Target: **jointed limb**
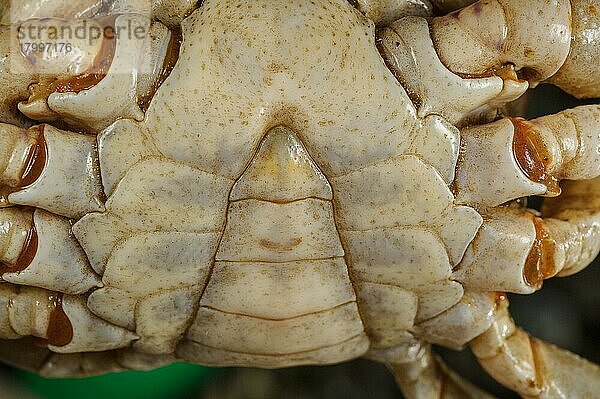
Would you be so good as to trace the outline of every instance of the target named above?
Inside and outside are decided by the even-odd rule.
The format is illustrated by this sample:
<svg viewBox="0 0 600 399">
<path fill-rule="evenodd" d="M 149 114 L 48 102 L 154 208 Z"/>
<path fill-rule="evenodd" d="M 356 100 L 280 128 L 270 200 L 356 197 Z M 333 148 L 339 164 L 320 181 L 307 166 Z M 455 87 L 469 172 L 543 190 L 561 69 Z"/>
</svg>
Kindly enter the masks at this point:
<svg viewBox="0 0 600 399">
<path fill-rule="evenodd" d="M 600 68 L 596 60 L 600 46 L 588 37 L 597 37 L 600 30 L 600 13 L 587 12 L 595 6 L 589 0 L 557 1 L 550 6 L 543 0 L 528 3 L 526 8 L 519 0 L 480 1 L 452 14 L 427 20 L 419 17 L 406 17 L 389 24 L 379 32 L 381 52 L 388 65 L 414 100 L 420 117 L 437 113 L 456 125 L 465 126 L 496 119 L 498 107 L 521 96 L 529 86 L 534 86 L 543 81 L 551 81 L 575 96 L 584 97 L 600 97 Z"/>
<path fill-rule="evenodd" d="M 600 208 L 579 207 L 575 204 L 570 204 L 564 211 L 556 212 L 549 207 L 545 214 L 549 218 L 540 218 L 530 211 L 521 208 L 509 207 L 491 210 L 486 213 L 483 226 L 452 276 L 467 288 L 486 291 L 495 291 L 499 290 L 524 294 L 531 293 L 541 288 L 543 280 L 559 275 L 563 276 L 576 273 L 590 264 L 600 251 Z M 598 187 L 599 179 L 591 181 L 582 181 L 574 186 L 579 188 L 587 186 Z M 597 201 L 597 195 L 589 199 L 590 202 Z M 567 186 L 567 192 L 571 192 L 571 187 Z M 583 190 L 578 190 L 582 194 L 583 199 Z"/>
<path fill-rule="evenodd" d="M 78 218 L 88 212 L 104 210 L 104 198 L 99 170 L 95 137 L 61 130 L 48 125 L 40 125 L 26 130 L 10 125 L 0 123 L 0 187 L 2 191 L 4 206 L 15 204 L 39 207 L 67 217 Z"/>
<path fill-rule="evenodd" d="M 482 391 L 450 370 L 443 361 L 442 359 L 434 354 L 430 345 L 424 345 L 419 352 L 414 360 L 407 362 L 388 362 L 387 366 L 393 374 L 405 398 L 410 399 L 493 399 L 493 397 Z"/>
<path fill-rule="evenodd" d="M 600 107 L 588 105 L 530 121 L 514 118 L 506 118 L 487 125 L 464 128 L 461 133 L 463 150 L 454 187 L 459 202 L 476 207 L 485 215 L 484 225 L 452 276 L 468 288 L 478 291 L 506 291 L 528 293 L 540 288 L 543 279 L 575 273 L 588 265 L 600 251 L 600 154 Z M 480 113 L 486 104 L 492 108 L 521 95 L 528 86 L 547 80 L 580 97 L 599 97 L 600 70 L 597 61 L 598 44 L 588 40 L 600 27 L 599 14 L 588 12 L 595 5 L 588 1 L 558 1 L 550 7 L 542 0 L 524 7 L 520 1 L 481 1 L 453 15 L 433 19 L 429 24 L 419 18 L 404 18 L 383 30 L 380 48 L 387 63 L 413 98 L 421 117 L 435 113 L 461 126 L 473 125 L 473 115 L 479 113 L 479 121 L 496 120 L 495 114 Z M 495 318 L 489 329 L 470 345 L 486 369 L 503 384 L 529 398 L 593 397 L 600 389 L 598 367 L 576 356 L 535 339 L 517 329 L 500 301 L 500 306 L 491 313 Z M 457 347 L 471 338 L 475 330 L 462 331 L 458 326 L 471 323 L 474 313 L 462 310 L 462 302 L 443 313 L 416 326 L 416 330 L 430 341 Z M 516 199 L 533 195 L 558 196 L 562 190 L 562 196 L 545 202 L 542 215 L 511 205 L 493 209 Z M 406 384 L 414 367 L 392 367 L 401 384 Z M 455 336 L 435 336 L 436 331 L 458 331 Z M 439 87 L 446 88 L 443 101 L 439 97 Z M 489 307 L 479 306 L 470 310 L 485 311 Z M 550 33 L 548 24 L 557 28 Z M 427 36 L 431 30 L 432 45 Z M 469 92 L 465 99 L 459 94 Z"/>
<path fill-rule="evenodd" d="M 600 26 L 600 13 L 594 11 L 598 4 L 593 0 L 556 1 L 550 5 L 542 0 L 538 0 L 524 4 L 518 0 L 480 1 L 450 15 L 433 19 L 431 24 L 432 36 L 441 59 L 448 68 L 458 74 L 475 76 L 495 73 L 506 65 L 514 65 L 519 77 L 529 80 L 532 85 L 548 80 L 575 96 L 583 98 L 592 98 L 600 96 L 600 66 L 597 61 L 600 48 L 596 39 Z"/>
<path fill-rule="evenodd" d="M 515 325 L 508 312 L 508 303 L 498 309 L 495 321 L 490 329 L 472 341 L 470 345 L 473 352 L 487 372 L 506 387 L 516 391 L 525 398 L 549 399 L 554 398 L 594 398 L 600 390 L 600 368 L 578 356 L 532 337 Z"/>
<path fill-rule="evenodd" d="M 590 264 L 600 251 L 600 205 L 598 201 L 600 190 L 600 132 L 598 125 L 600 110 L 599 106 L 584 106 L 528 122 L 520 119 L 506 119 L 490 124 L 463 130 L 463 156 L 459 162 L 455 184 L 458 202 L 478 207 L 484 214 L 484 225 L 453 276 L 469 288 L 493 291 L 497 290 L 521 293 L 529 293 L 541 287 L 542 280 L 555 276 L 573 274 Z M 532 212 L 514 207 L 491 208 L 503 203 L 530 195 L 559 196 L 547 201 L 541 218 Z M 563 179 L 576 180 L 563 183 L 563 196 L 558 182 Z"/>
<path fill-rule="evenodd" d="M 555 115 L 546 116 L 528 122 L 524 120 L 506 118 L 491 124 L 462 129 L 463 155 L 458 165 L 455 185 L 458 202 L 482 209 L 500 205 L 506 202 L 522 197 L 534 195 L 556 196 L 561 193 L 557 182 L 562 179 L 591 179 L 600 175 L 600 128 L 597 121 L 600 120 L 600 106 L 590 105 L 567 110 Z"/>
<path fill-rule="evenodd" d="M 64 19 L 83 18 L 95 18 L 110 15 L 132 13 L 143 15 L 154 20 L 160 21 L 170 28 L 177 28 L 186 16 L 197 7 L 198 0 L 156 0 L 152 1 L 142 0 L 70 0 L 66 1 L 60 0 L 21 0 L 17 2 L 6 2 L 0 5 L 0 24 L 8 24 L 29 19 L 44 18 L 60 18 Z"/>
<path fill-rule="evenodd" d="M 7 55 L 0 60 L 0 80 L 5 88 L 0 95 L 0 122 L 7 122 L 26 127 L 31 125 L 33 120 L 41 122 L 54 122 L 58 120 L 71 127 L 97 133 L 118 119 L 127 118 L 143 120 L 143 107 L 152 97 L 176 59 L 179 41 L 165 26 L 141 15 L 125 14 L 93 19 L 78 20 L 49 18 L 22 21 L 7 25 L 0 25 L 0 50 Z M 54 36 L 51 31 L 70 32 L 83 26 L 88 26 L 90 38 L 70 40 Z M 38 50 L 37 41 L 43 41 L 57 51 L 53 58 Z M 116 35 L 125 29 L 140 31 L 145 35 Z"/>
<path fill-rule="evenodd" d="M 390 23 L 405 16 L 411 15 L 420 16 L 429 16 L 432 12 L 432 6 L 429 0 L 350 0 L 356 7 L 370 19 L 379 25 L 385 25 Z"/>
</svg>

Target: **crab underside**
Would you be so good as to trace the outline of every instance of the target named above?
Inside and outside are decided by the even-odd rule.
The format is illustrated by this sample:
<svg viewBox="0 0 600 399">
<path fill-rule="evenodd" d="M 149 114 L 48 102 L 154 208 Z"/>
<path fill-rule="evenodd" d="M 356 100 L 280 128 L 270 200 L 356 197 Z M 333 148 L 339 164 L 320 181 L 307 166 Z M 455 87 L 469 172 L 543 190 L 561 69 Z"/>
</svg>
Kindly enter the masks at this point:
<svg viewBox="0 0 600 399">
<path fill-rule="evenodd" d="M 528 335 L 510 318 L 506 293 L 529 294 L 541 288 L 544 279 L 574 274 L 589 265 L 600 252 L 600 107 L 592 104 L 531 120 L 508 116 L 507 106 L 536 85 L 547 81 L 580 98 L 600 98 L 600 5 L 594 0 L 548 1 L 256 0 L 206 0 L 102 1 L 22 0 L 0 5 L 0 80 L 3 88 L 0 106 L 0 353 L 4 361 L 53 377 L 90 375 L 129 369 L 152 369 L 178 360 L 214 366 L 280 367 L 337 363 L 364 356 L 388 365 L 407 398 L 480 398 L 489 396 L 456 375 L 430 350 L 433 343 L 458 350 L 468 345 L 486 371 L 498 381 L 526 398 L 595 397 L 600 390 L 600 369 L 586 360 Z M 541 212 L 526 208 L 521 198 L 546 196 Z"/>
</svg>

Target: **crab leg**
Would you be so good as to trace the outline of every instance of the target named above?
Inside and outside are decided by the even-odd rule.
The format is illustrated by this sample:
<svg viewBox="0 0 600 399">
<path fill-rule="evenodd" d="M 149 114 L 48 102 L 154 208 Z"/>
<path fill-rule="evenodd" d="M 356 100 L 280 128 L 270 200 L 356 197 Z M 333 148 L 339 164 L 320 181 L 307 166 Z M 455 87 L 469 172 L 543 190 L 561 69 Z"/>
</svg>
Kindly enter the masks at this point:
<svg viewBox="0 0 600 399">
<path fill-rule="evenodd" d="M 593 12 L 597 8 L 593 0 L 555 1 L 550 5 L 544 0 L 528 2 L 526 8 L 520 0 L 496 0 L 478 2 L 451 14 L 429 20 L 413 16 L 403 18 L 388 25 L 379 32 L 380 39 L 379 48 L 389 68 L 394 72 L 417 106 L 420 117 L 436 114 L 459 126 L 471 125 L 475 122 L 496 119 L 498 107 L 518 98 L 530 87 L 546 80 L 579 97 L 600 97 L 600 65 L 597 61 L 600 49 L 596 39 L 600 30 L 600 12 Z M 438 6 L 453 8 L 458 5 L 438 2 Z M 440 87 L 444 87 L 444 95 L 440 95 Z M 471 1 L 459 1 L 461 6 Z"/>
<path fill-rule="evenodd" d="M 68 220 L 39 209 L 34 211 L 30 209 L 12 208 L 0 209 L 0 222 L 3 228 L 0 230 L 1 262 L 0 270 L 1 280 L 12 283 L 39 287 L 71 294 L 80 294 L 102 285 L 99 277 L 91 268 L 85 254 L 71 233 L 71 225 Z"/>
<path fill-rule="evenodd" d="M 461 133 L 462 138 L 463 156 L 458 164 L 455 185 L 457 202 L 467 204 L 482 209 L 493 207 L 518 198 L 533 195 L 556 196 L 560 194 L 560 188 L 557 183 L 562 179 L 577 180 L 594 178 L 600 175 L 600 105 L 592 105 L 579 107 L 556 114 L 528 121 L 518 118 L 506 118 L 490 124 L 463 129 Z"/>
<path fill-rule="evenodd" d="M 531 212 L 520 208 L 507 207 L 490 210 L 484 215 L 484 223 L 452 277 L 461 282 L 466 288 L 487 291 L 505 291 L 523 294 L 531 293 L 540 288 L 544 279 L 556 276 L 565 276 L 573 274 L 588 266 L 600 252 L 600 177 L 592 180 L 571 181 L 564 185 L 565 189 L 564 197 L 553 199 L 544 206 L 544 219 Z"/>
<path fill-rule="evenodd" d="M 100 211 L 104 209 L 102 188 L 100 179 L 95 137 L 59 130 L 47 124 L 25 129 L 6 124 L 0 124 L 0 185 L 5 203 L 34 206 L 71 218 L 78 218 L 89 212 Z"/>
<path fill-rule="evenodd" d="M 528 2 L 526 7 L 521 0 L 494 0 L 492 1 L 480 1 L 449 15 L 432 19 L 431 25 L 432 38 L 445 65 L 455 73 L 472 76 L 494 74 L 502 67 L 509 64 L 514 65 L 516 71 L 534 84 L 548 78 L 556 73 L 564 63 L 569 53 L 571 32 L 571 2 L 567 0 L 557 0 L 550 5 L 544 0 L 535 0 Z"/>
<path fill-rule="evenodd" d="M 28 336 L 33 336 L 46 340 L 49 350 L 60 353 L 73 353 L 85 351 L 103 351 L 127 346 L 137 337 L 129 331 L 111 324 L 93 315 L 87 308 L 85 298 L 81 296 L 74 296 L 32 287 L 21 287 L 10 284 L 0 284 L 0 339 L 16 339 Z"/>
<path fill-rule="evenodd" d="M 29 370 L 47 378 L 62 378 L 85 377 L 129 370 L 153 370 L 170 364 L 179 360 L 170 354 L 161 356 L 154 354 L 150 355 L 127 348 L 97 352 L 63 353 L 56 353 L 40 344 L 40 340 L 35 338 L 25 338 L 17 340 L 10 340 L 0 339 L 0 354 L 4 362 L 23 369 Z"/>
<path fill-rule="evenodd" d="M 433 114 L 441 115 L 454 124 L 465 125 L 471 120 L 494 119 L 497 107 L 521 96 L 528 88 L 530 83 L 535 84 L 555 74 L 567 59 L 570 47 L 570 2 L 566 0 L 556 1 L 550 8 L 545 0 L 536 0 L 523 7 L 521 0 L 481 1 L 449 15 L 428 20 L 417 17 L 407 17 L 393 23 L 381 32 L 380 48 L 387 63 L 413 98 L 418 107 L 418 113 L 421 118 Z M 440 97 L 440 87 L 444 87 L 444 95 Z M 531 24 L 532 19 L 541 23 Z M 550 24 L 555 29 L 547 29 Z"/>
<path fill-rule="evenodd" d="M 578 398 L 595 397 L 600 391 L 600 368 L 578 356 L 532 337 L 516 326 L 508 311 L 508 301 L 504 301 L 497 311 L 495 320 L 489 329 L 470 343 L 470 347 L 484 369 L 499 382 L 509 388 L 516 391 L 525 398 L 547 399 L 554 398 Z"/>
<path fill-rule="evenodd" d="M 55 353 L 43 347 L 35 339 L 26 338 L 18 340 L 0 340 L 0 354 L 5 362 L 16 367 L 36 373 L 48 378 L 83 377 L 113 372 L 123 371 L 125 369 L 118 362 L 117 351 L 89 352 L 63 354 Z"/>
<path fill-rule="evenodd" d="M 0 6 L 0 23 L 5 24 L 36 18 L 61 18 L 65 19 L 78 18 L 94 18 L 100 16 L 128 13 L 140 14 L 162 22 L 170 28 L 177 28 L 181 22 L 191 11 L 197 7 L 197 0 L 81 0 L 22 0 L 18 2 L 18 7 L 7 2 Z"/>
<path fill-rule="evenodd" d="M 550 6 L 545 0 L 529 1 L 526 6 L 519 0 L 481 1 L 447 16 L 434 18 L 431 23 L 432 38 L 445 65 L 455 73 L 474 77 L 489 74 L 495 74 L 507 65 L 513 65 L 520 79 L 527 79 L 533 85 L 547 80 L 575 96 L 583 98 L 600 97 L 600 66 L 597 61 L 600 51 L 597 38 L 600 27 L 600 14 L 595 0 L 554 1 Z"/>
<path fill-rule="evenodd" d="M 403 360 L 397 362 L 389 361 L 386 363 L 389 369 L 393 374 L 405 398 L 410 399 L 493 399 L 493 397 L 482 391 L 450 370 L 445 364 L 442 359 L 434 354 L 430 345 L 423 345 L 413 359 L 405 361 Z"/>
<path fill-rule="evenodd" d="M 556 232 L 556 237 L 562 231 L 563 236 L 561 249 L 561 239 L 556 240 L 555 259 L 565 258 L 565 266 L 558 272 L 558 276 L 566 276 L 576 273 L 591 263 L 595 258 L 600 250 L 600 177 L 591 180 L 569 181 L 563 184 L 563 195 L 558 198 L 546 200 L 542 208 L 543 214 L 556 218 L 547 220 L 549 230 Z M 575 231 L 567 223 L 578 228 Z M 581 244 L 581 250 L 578 249 Z"/>
<path fill-rule="evenodd" d="M 440 13 L 446 14 L 454 11 L 468 6 L 476 2 L 476 0 L 431 0 L 431 2 L 435 8 Z"/>
<path fill-rule="evenodd" d="M 411 15 L 418 16 L 430 16 L 432 13 L 432 6 L 430 1 L 426 0 L 350 0 L 359 10 L 378 25 L 385 25 L 390 23 L 405 16 Z"/>
<path fill-rule="evenodd" d="M 531 337 L 522 330 L 516 327 L 508 312 L 508 300 L 504 293 L 480 293 L 467 291 L 464 297 L 458 304 L 429 320 L 420 323 L 412 329 L 429 342 L 438 344 L 455 349 L 461 349 L 467 342 L 484 369 L 493 377 L 508 388 L 516 391 L 526 398 L 548 399 L 553 398 L 577 398 L 592 397 L 600 388 L 600 368 L 577 356 Z M 407 385 L 413 389 L 433 385 L 427 378 L 431 378 L 431 372 L 418 372 L 429 363 L 413 361 L 400 366 L 390 367 L 405 391 Z M 428 396 L 407 395 L 419 398 Z"/>
<path fill-rule="evenodd" d="M 463 125 L 473 118 L 480 120 L 481 116 L 491 112 L 495 115 L 497 106 L 515 99 L 522 95 L 529 87 L 528 82 L 519 80 L 513 68 L 507 67 L 497 73 L 478 76 L 461 76 L 448 69 L 439 55 L 431 34 L 430 22 L 424 18 L 410 16 L 394 22 L 381 31 L 379 48 L 388 66 L 394 73 L 417 106 L 418 117 L 425 118 L 431 115 L 437 115 L 456 125 Z M 444 87 L 444 96 L 440 95 L 440 87 Z"/>
<path fill-rule="evenodd" d="M 540 289 L 543 280 L 557 275 L 562 276 L 576 273 L 591 263 L 600 250 L 600 173 L 600 134 L 596 131 L 600 114 L 598 106 L 587 106 L 530 121 L 504 119 L 493 124 L 463 130 L 464 155 L 459 163 L 455 185 L 458 201 L 487 209 L 484 213 L 484 224 L 454 273 L 453 278 L 461 282 L 466 288 L 488 291 L 506 291 L 524 294 Z M 557 183 L 559 179 L 591 179 L 565 182 L 563 196 L 546 202 L 543 219 L 529 211 L 508 207 L 493 209 L 489 207 L 520 197 L 530 195 L 558 195 L 561 190 Z M 474 178 L 488 183 L 474 187 Z"/>
<path fill-rule="evenodd" d="M 503 297 L 493 292 L 470 291 L 466 290 L 460 301 L 440 314 L 418 323 L 411 328 L 411 332 L 430 343 L 444 346 L 456 350 L 461 350 L 467 343 L 487 330 L 491 326 L 496 308 Z"/>
<path fill-rule="evenodd" d="M 10 24 L 14 22 L 37 18 L 88 18 L 93 16 L 99 12 L 106 0 L 73 0 L 69 1 L 45 0 L 22 0 L 18 1 L 10 1 L 4 2 L 0 7 L 0 23 L 5 24 Z"/>
<path fill-rule="evenodd" d="M 118 119 L 125 118 L 143 120 L 142 106 L 149 101 L 175 61 L 179 42 L 165 26 L 140 15 L 127 14 L 123 15 L 111 15 L 103 18 L 66 20 L 53 18 L 29 20 L 1 26 L 0 47 L 6 55 L 0 62 L 0 82 L 5 82 L 7 89 L 1 95 L 0 116 L 2 120 L 24 126 L 30 125 L 16 110 L 33 120 L 44 122 L 63 121 L 73 128 L 99 132 Z M 73 35 L 83 30 L 85 34 L 81 36 Z M 44 43 L 44 50 L 40 50 L 39 42 Z"/>
<path fill-rule="evenodd" d="M 600 97 L 600 64 L 598 60 L 600 56 L 600 13 L 597 0 L 572 0 L 572 21 L 573 31 L 570 52 L 567 60 L 558 72 L 547 81 L 579 98 L 595 98 Z"/>
<path fill-rule="evenodd" d="M 28 69 L 23 57 L 14 57 L 9 64 L 8 57 L 0 59 L 0 85 L 2 88 L 0 106 L 0 122 L 10 123 L 20 126 L 27 126 L 32 123 L 23 115 L 17 109 L 18 102 L 28 97 L 28 86 L 34 82 L 33 70 Z M 5 25 L 0 25 L 0 54 L 10 54 L 13 44 L 10 40 L 4 40 L 7 38 L 15 35 L 14 27 Z M 22 73 L 12 73 L 17 67 Z"/>
<path fill-rule="evenodd" d="M 61 353 L 71 353 L 85 351 L 103 351 L 129 345 L 137 337 L 129 331 L 113 325 L 92 314 L 88 309 L 86 296 L 80 295 L 102 285 L 99 277 L 91 268 L 85 254 L 72 234 L 69 220 L 38 209 L 34 210 L 17 207 L 0 209 L 0 220 L 2 227 L 0 234 L 0 339 L 17 339 L 29 336 L 42 338 L 50 350 Z"/>
</svg>

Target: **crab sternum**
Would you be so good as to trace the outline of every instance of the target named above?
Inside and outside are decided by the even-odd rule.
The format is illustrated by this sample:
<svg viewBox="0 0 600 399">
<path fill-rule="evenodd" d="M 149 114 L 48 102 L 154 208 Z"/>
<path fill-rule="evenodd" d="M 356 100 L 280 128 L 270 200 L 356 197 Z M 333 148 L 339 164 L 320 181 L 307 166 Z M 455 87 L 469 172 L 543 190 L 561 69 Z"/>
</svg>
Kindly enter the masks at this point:
<svg viewBox="0 0 600 399">
<path fill-rule="evenodd" d="M 235 179 L 239 177 L 248 161 L 248 148 L 255 148 L 268 130 L 274 126 L 285 125 L 297 132 L 325 175 L 331 176 L 357 169 L 400 152 L 409 145 L 408 136 L 416 121 L 414 107 L 404 90 L 384 64 L 376 48 L 374 26 L 345 1 L 247 1 L 233 0 L 228 2 L 208 1 L 183 22 L 181 53 L 176 66 L 155 95 L 148 109 L 145 122 L 141 127 L 165 156 L 217 175 Z M 112 135 L 139 137 L 128 125 Z M 121 161 L 119 169 L 128 166 Z"/>
<path fill-rule="evenodd" d="M 418 116 L 415 107 L 376 49 L 374 25 L 343 0 L 302 1 L 298 0 L 206 1 L 182 23 L 183 42 L 178 62 L 149 105 L 144 122 L 120 119 L 98 137 L 103 186 L 109 197 L 104 214 L 86 216 L 73 228 L 106 286 L 92 293 L 89 306 L 96 314 L 134 331 L 142 338 L 133 346 L 148 353 L 175 353 L 179 359 L 201 364 L 276 367 L 340 362 L 366 353 L 405 345 L 413 339 L 412 328 L 454 306 L 463 296 L 462 286 L 449 277 L 481 224 L 481 216 L 471 208 L 456 205 L 448 184 L 452 183 L 459 150 L 459 131 L 439 115 Z M 136 314 L 136 300 L 183 287 L 187 287 L 185 312 L 173 305 L 169 313 L 179 324 L 159 319 L 152 304 Z M 134 264 L 142 263 L 160 282 L 138 289 L 129 276 L 146 279 Z M 157 235 L 152 244 L 165 256 L 156 262 L 141 234 Z M 128 298 L 127 310 L 117 321 L 113 298 Z M 139 345 L 162 337 L 168 329 L 168 345 Z M 123 237 L 132 242 L 127 251 L 120 249 Z M 190 234 L 190 241 L 181 247 L 182 233 Z M 170 263 L 177 263 L 177 273 L 165 270 Z"/>
<path fill-rule="evenodd" d="M 338 362 L 363 355 L 369 345 L 359 313 L 343 250 L 335 224 L 331 189 L 327 180 L 311 159 L 301 142 L 287 127 L 277 127 L 268 132 L 254 158 L 231 190 L 226 226 L 218 249 L 212 274 L 200 302 L 200 309 L 188 332 L 183 355 L 191 360 L 207 364 L 252 364 L 270 367 L 308 363 L 313 364 Z"/>
</svg>

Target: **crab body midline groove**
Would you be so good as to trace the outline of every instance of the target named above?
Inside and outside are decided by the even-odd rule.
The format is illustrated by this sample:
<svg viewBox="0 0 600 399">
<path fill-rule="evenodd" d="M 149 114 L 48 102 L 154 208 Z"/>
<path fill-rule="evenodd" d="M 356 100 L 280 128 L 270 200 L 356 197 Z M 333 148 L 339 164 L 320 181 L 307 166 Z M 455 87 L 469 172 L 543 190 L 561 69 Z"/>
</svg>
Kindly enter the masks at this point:
<svg viewBox="0 0 600 399">
<path fill-rule="evenodd" d="M 336 363 L 364 356 L 388 364 L 407 397 L 480 397 L 484 394 L 449 371 L 430 351 L 431 343 L 459 349 L 468 344 L 489 374 L 525 397 L 547 398 L 596 392 L 600 370 L 584 360 L 531 337 L 513 324 L 504 292 L 527 294 L 541 288 L 544 279 L 572 274 L 587 266 L 600 251 L 600 109 L 595 104 L 528 121 L 498 115 L 499 107 L 520 97 L 532 85 L 549 80 L 582 97 L 598 96 L 600 71 L 592 58 L 600 49 L 583 37 L 582 29 L 598 29 L 599 20 L 584 13 L 594 2 L 534 2 L 526 9 L 517 0 L 479 2 L 448 15 L 432 17 L 430 2 L 364 1 L 204 1 L 200 7 L 189 1 L 155 1 L 150 10 L 116 1 L 106 7 L 84 0 L 67 11 L 55 0 L 41 3 L 42 10 L 24 8 L 2 15 L 1 47 L 15 46 L 13 33 L 40 22 L 67 26 L 75 16 L 102 27 L 137 28 L 149 33 L 142 38 L 127 36 L 75 43 L 76 55 L 26 52 L 22 39 L 0 67 L 0 81 L 10 81 L 0 113 L 3 210 L 0 324 L 3 349 L 19 344 L 33 356 L 12 362 L 50 376 L 95 374 L 120 369 L 149 369 L 178 360 L 208 365 L 274 367 Z M 532 195 L 551 196 L 540 215 L 517 204 L 515 200 Z M 35 350 L 28 341 L 10 341 L 28 336 L 44 339 L 47 349 Z M 569 368 L 576 370 L 577 385 L 569 383 Z M 591 74 L 585 85 L 579 77 L 582 69 Z M 534 14 L 541 24 L 528 24 Z"/>
</svg>

